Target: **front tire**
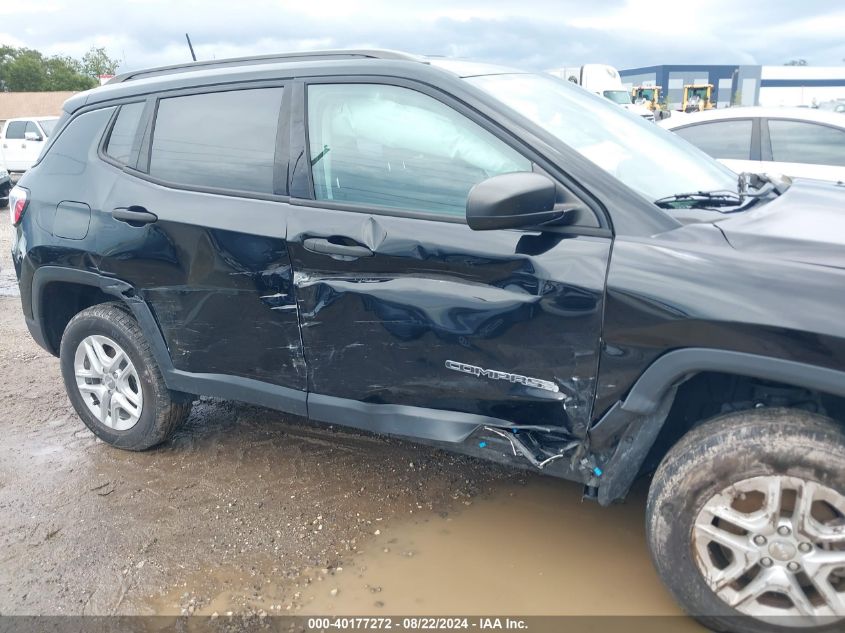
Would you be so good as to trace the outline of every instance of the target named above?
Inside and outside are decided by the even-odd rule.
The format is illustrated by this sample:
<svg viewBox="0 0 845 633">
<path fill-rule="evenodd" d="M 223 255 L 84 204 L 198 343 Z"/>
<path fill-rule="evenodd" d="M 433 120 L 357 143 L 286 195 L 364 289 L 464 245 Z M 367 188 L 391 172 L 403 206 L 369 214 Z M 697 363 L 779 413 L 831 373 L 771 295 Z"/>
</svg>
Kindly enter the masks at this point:
<svg viewBox="0 0 845 633">
<path fill-rule="evenodd" d="M 799 410 L 757 409 L 716 418 L 687 433 L 666 455 L 653 478 L 647 505 L 647 536 L 654 564 L 668 589 L 689 613 L 714 630 L 753 633 L 776 631 L 822 631 L 841 626 L 845 617 L 845 431 L 833 420 Z"/>
<path fill-rule="evenodd" d="M 189 416 L 192 400 L 185 394 L 168 390 L 149 346 L 138 324 L 122 303 L 107 303 L 93 306 L 82 311 L 72 318 L 65 329 L 60 345 L 60 364 L 67 393 L 80 418 L 97 437 L 118 448 L 136 451 L 148 449 L 166 440 Z"/>
</svg>

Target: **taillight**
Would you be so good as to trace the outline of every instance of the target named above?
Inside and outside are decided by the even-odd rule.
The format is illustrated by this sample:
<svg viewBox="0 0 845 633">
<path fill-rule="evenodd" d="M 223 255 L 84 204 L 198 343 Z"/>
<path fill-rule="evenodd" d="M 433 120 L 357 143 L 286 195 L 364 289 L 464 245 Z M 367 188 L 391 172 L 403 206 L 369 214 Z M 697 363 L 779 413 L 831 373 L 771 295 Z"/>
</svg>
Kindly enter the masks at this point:
<svg viewBox="0 0 845 633">
<path fill-rule="evenodd" d="M 29 191 L 23 187 L 15 186 L 11 191 L 9 195 L 9 205 L 10 219 L 13 226 L 19 224 L 26 210 L 29 201 L 28 199 Z"/>
</svg>

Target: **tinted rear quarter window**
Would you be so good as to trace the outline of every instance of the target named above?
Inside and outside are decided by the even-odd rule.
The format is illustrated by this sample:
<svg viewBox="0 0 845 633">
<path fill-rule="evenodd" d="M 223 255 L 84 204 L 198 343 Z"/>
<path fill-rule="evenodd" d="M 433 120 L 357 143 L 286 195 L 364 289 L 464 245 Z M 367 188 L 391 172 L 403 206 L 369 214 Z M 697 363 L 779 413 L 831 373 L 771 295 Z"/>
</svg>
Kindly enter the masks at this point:
<svg viewBox="0 0 845 633">
<path fill-rule="evenodd" d="M 153 136 L 149 175 L 174 183 L 260 193 L 273 193 L 273 173 L 277 131 L 283 88 L 263 88 L 210 93 L 164 98 L 159 101 Z"/>
<path fill-rule="evenodd" d="M 130 164 L 131 154 L 138 132 L 138 127 L 144 108 L 144 102 L 138 102 L 121 106 L 105 147 L 105 153 L 115 160 L 123 164 Z"/>
<path fill-rule="evenodd" d="M 784 162 L 845 166 L 845 131 L 829 126 L 809 122 L 777 119 L 770 119 L 768 122 L 773 161 Z"/>
<path fill-rule="evenodd" d="M 56 191 L 62 191 L 67 200 L 87 201 L 91 194 L 91 184 L 89 179 L 81 177 L 85 172 L 92 147 L 99 145 L 107 126 L 114 112 L 114 107 L 110 106 L 76 115 L 70 120 L 40 158 L 41 174 L 49 177 Z"/>
<path fill-rule="evenodd" d="M 751 153 L 752 119 L 739 119 L 695 124 L 674 130 L 677 134 L 714 158 L 744 160 L 749 160 Z"/>
</svg>

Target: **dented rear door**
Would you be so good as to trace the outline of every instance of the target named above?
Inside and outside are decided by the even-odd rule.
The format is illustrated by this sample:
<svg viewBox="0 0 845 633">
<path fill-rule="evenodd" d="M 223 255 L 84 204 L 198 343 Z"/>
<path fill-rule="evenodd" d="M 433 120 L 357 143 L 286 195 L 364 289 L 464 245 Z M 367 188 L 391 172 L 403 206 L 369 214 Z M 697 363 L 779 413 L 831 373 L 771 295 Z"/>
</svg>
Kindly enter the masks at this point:
<svg viewBox="0 0 845 633">
<path fill-rule="evenodd" d="M 173 93 L 151 99 L 146 109 L 157 114 L 154 122 L 148 121 L 137 167 L 120 173 L 118 166 L 103 165 L 119 175 L 102 209 L 93 217 L 98 243 L 102 244 L 100 266 L 105 271 L 132 284 L 154 312 L 177 370 L 225 380 L 227 375 L 248 378 L 301 391 L 305 390 L 305 371 L 292 280 L 292 272 L 285 239 L 288 209 L 285 176 L 288 156 L 286 118 L 282 116 L 284 87 L 277 82 L 262 86 L 230 86 Z M 154 221 L 138 223 L 118 219 L 121 209 L 152 214 Z M 104 148 L 104 159 L 110 161 L 108 141 Z"/>
<path fill-rule="evenodd" d="M 586 430 L 594 389 L 601 325 L 604 284 L 611 241 L 603 237 L 516 231 L 471 231 L 462 218 L 466 195 L 471 184 L 495 173 L 532 169 L 531 162 L 458 111 L 450 113 L 426 96 L 376 88 L 336 89 L 319 87 L 311 87 L 299 121 L 309 120 L 309 140 L 292 178 L 292 204 L 288 217 L 288 238 L 308 376 L 308 393 L 374 404 L 415 406 L 484 415 L 511 423 L 554 425 L 580 434 Z M 358 109 L 380 100 L 373 123 Z M 327 169 L 320 166 L 326 156 L 334 160 Z"/>
</svg>

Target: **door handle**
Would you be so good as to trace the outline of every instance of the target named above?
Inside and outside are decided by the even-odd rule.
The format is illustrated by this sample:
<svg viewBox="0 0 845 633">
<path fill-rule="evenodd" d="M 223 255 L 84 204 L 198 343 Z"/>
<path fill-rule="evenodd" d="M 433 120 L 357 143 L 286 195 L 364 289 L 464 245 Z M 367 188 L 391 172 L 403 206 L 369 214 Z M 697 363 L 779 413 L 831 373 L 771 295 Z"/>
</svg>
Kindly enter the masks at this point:
<svg viewBox="0 0 845 633">
<path fill-rule="evenodd" d="M 126 208 L 115 208 L 112 212 L 112 217 L 119 221 L 125 222 L 133 226 L 141 226 L 145 224 L 156 222 L 158 218 L 156 215 L 139 206 L 133 206 Z"/>
<path fill-rule="evenodd" d="M 306 238 L 303 243 L 304 248 L 312 253 L 331 255 L 338 255 L 350 257 L 369 257 L 374 255 L 373 251 L 365 246 L 359 245 L 346 245 L 334 243 L 325 238 Z"/>
</svg>

